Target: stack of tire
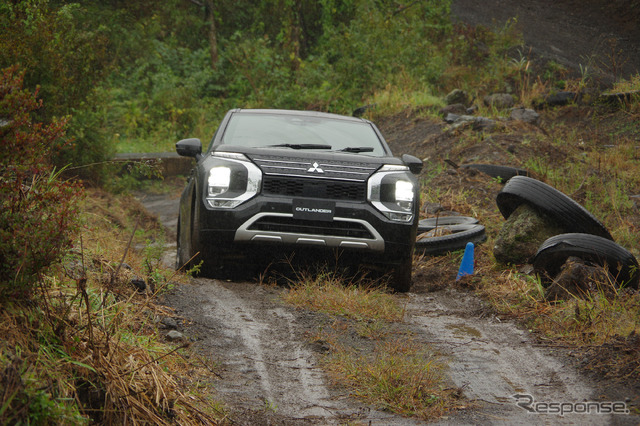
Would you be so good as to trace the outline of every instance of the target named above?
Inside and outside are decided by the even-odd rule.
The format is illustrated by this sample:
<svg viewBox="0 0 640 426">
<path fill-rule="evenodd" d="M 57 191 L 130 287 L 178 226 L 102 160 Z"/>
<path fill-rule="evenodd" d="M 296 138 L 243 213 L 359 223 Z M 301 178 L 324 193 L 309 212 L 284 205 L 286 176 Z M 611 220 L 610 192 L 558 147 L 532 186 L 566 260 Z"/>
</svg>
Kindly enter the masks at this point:
<svg viewBox="0 0 640 426">
<path fill-rule="evenodd" d="M 630 252 L 613 241 L 613 237 L 602 223 L 582 206 L 566 195 L 547 184 L 527 176 L 515 176 L 508 180 L 505 186 L 495 199 L 501 213 L 506 220 L 521 204 L 527 204 L 555 220 L 567 233 L 553 236 L 542 243 L 533 260 L 534 271 L 538 274 L 545 285 L 549 285 L 569 257 L 577 257 L 583 260 L 606 268 L 620 287 L 638 288 L 640 273 L 638 262 Z"/>
<path fill-rule="evenodd" d="M 419 221 L 418 230 L 418 235 L 415 246 L 417 251 L 423 254 L 433 256 L 447 253 L 452 251 L 464 249 L 469 242 L 479 244 L 486 241 L 485 227 L 475 218 L 464 216 L 445 216 L 441 217 L 424 219 Z M 515 176 L 526 176 L 530 174 L 527 170 L 507 166 L 488 164 L 469 164 L 458 166 L 452 163 L 456 168 L 473 169 L 490 176 L 503 183 L 508 181 Z"/>
</svg>

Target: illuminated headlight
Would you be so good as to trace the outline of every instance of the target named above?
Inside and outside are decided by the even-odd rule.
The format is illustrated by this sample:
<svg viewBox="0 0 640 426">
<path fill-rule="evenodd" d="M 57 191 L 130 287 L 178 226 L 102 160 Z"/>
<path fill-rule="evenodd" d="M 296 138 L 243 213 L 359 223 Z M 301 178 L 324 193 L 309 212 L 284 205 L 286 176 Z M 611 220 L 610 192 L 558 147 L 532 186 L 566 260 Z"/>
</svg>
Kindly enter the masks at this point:
<svg viewBox="0 0 640 426">
<path fill-rule="evenodd" d="M 236 207 L 255 196 L 259 192 L 262 179 L 262 173 L 260 169 L 243 155 L 234 153 L 224 153 L 224 155 L 214 156 L 219 157 L 221 165 L 217 165 L 211 168 L 208 173 L 206 193 L 206 201 L 211 208 L 219 208 L 228 209 Z"/>
<path fill-rule="evenodd" d="M 228 167 L 215 167 L 209 170 L 208 185 L 208 195 L 211 197 L 220 195 L 224 193 L 229 189 L 231 174 L 231 169 Z"/>
<path fill-rule="evenodd" d="M 413 208 L 414 194 L 414 186 L 412 182 L 406 181 L 396 181 L 395 188 L 395 199 L 397 204 L 402 210 L 411 212 Z"/>
<path fill-rule="evenodd" d="M 415 183 L 409 179 L 407 174 L 404 170 L 391 167 L 384 167 L 369 179 L 368 186 L 368 198 L 372 205 L 382 213 L 390 220 L 401 222 L 411 222 L 413 219 L 413 214 L 415 199 Z"/>
</svg>

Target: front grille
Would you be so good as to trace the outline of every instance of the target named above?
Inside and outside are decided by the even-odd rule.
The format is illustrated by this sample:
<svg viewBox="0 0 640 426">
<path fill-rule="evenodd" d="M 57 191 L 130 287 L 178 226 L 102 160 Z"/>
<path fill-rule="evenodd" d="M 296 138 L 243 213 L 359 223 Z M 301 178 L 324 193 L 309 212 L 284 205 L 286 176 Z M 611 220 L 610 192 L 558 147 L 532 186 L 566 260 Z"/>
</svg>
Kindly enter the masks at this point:
<svg viewBox="0 0 640 426">
<path fill-rule="evenodd" d="M 332 159 L 308 157 L 287 156 L 260 154 L 247 154 L 263 172 L 267 176 L 282 176 L 302 178 L 308 178 L 345 181 L 358 182 L 364 182 L 380 167 L 380 163 L 376 161 L 372 162 L 363 161 L 357 162 Z"/>
<path fill-rule="evenodd" d="M 306 235 L 318 235 L 355 238 L 373 239 L 373 236 L 367 228 L 360 223 L 354 222 L 335 220 L 331 222 L 302 220 L 296 219 L 289 217 L 268 216 L 260 218 L 247 229 L 251 231 L 266 231 L 280 233 L 292 233 Z"/>
<path fill-rule="evenodd" d="M 365 201 L 367 191 L 366 184 L 362 182 L 353 182 L 335 181 L 316 179 L 307 179 L 287 177 L 271 176 L 265 176 L 263 182 L 263 187 L 262 191 L 264 195 L 319 198 L 333 200 Z"/>
</svg>

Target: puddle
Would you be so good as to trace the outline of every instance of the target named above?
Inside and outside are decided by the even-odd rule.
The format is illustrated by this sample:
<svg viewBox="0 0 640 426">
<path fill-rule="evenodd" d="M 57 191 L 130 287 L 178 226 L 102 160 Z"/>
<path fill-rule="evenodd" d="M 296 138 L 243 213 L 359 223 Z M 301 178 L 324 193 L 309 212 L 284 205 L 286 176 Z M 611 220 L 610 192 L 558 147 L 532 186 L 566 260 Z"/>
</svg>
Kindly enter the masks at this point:
<svg viewBox="0 0 640 426">
<path fill-rule="evenodd" d="M 454 336 L 459 337 L 465 337 L 482 338 L 482 333 L 475 328 L 465 324 L 459 323 L 461 324 L 451 324 L 444 326 L 453 332 Z"/>
</svg>

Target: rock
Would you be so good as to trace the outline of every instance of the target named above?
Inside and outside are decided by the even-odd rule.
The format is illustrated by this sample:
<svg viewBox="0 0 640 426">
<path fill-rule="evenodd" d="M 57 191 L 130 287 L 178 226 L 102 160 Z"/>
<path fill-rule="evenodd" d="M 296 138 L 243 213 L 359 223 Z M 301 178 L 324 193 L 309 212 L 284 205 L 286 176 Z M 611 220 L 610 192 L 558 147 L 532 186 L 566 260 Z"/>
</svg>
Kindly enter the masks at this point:
<svg viewBox="0 0 640 426">
<path fill-rule="evenodd" d="M 445 122 L 451 124 L 455 122 L 462 116 L 454 113 L 447 113 L 444 118 Z"/>
<path fill-rule="evenodd" d="M 510 118 L 514 120 L 522 121 L 527 123 L 537 125 L 540 119 L 540 116 L 535 110 L 521 107 L 522 108 L 515 108 L 511 109 Z"/>
<path fill-rule="evenodd" d="M 551 237 L 566 232 L 550 218 L 527 204 L 522 204 L 514 211 L 506 221 L 498 234 L 495 245 L 493 249 L 494 256 L 497 261 L 504 264 L 520 264 L 529 263 L 537 251 L 540 245 L 547 239 Z"/>
<path fill-rule="evenodd" d="M 473 129 L 479 131 L 492 131 L 496 129 L 497 123 L 496 121 L 485 117 L 478 117 L 474 120 L 473 125 Z"/>
<path fill-rule="evenodd" d="M 135 287 L 138 292 L 144 292 L 146 289 L 146 283 L 144 279 L 136 278 L 130 279 L 130 283 Z"/>
<path fill-rule="evenodd" d="M 167 329 L 173 330 L 177 329 L 178 323 L 177 325 L 177 321 L 173 318 L 169 317 L 164 317 L 159 323 Z"/>
<path fill-rule="evenodd" d="M 470 100 L 468 95 L 466 91 L 459 89 L 454 89 L 448 94 L 446 96 L 444 100 L 447 105 L 458 104 L 462 104 L 466 106 L 470 104 Z"/>
<path fill-rule="evenodd" d="M 498 109 L 510 108 L 515 105 L 515 100 L 513 96 L 509 94 L 505 93 L 499 93 L 495 94 L 489 95 L 484 98 L 483 101 L 486 106 L 490 106 L 494 107 Z"/>
<path fill-rule="evenodd" d="M 582 259 L 575 257 L 569 257 L 561 269 L 560 273 L 556 277 L 552 277 L 554 282 L 545 290 L 545 298 L 550 301 L 559 300 L 567 300 L 578 297 L 585 297 L 595 292 L 597 293 L 601 291 L 608 296 L 613 296 L 613 287 L 606 284 L 616 281 L 603 267 L 586 264 Z"/>
<path fill-rule="evenodd" d="M 444 207 L 440 204 L 437 203 L 425 202 L 423 206 L 423 210 L 425 214 L 429 215 L 433 215 L 443 211 Z"/>
<path fill-rule="evenodd" d="M 453 119 L 451 130 L 457 129 L 463 127 L 471 126 L 476 120 L 476 116 L 464 115 L 452 117 L 455 114 L 449 114 L 449 119 Z"/>
<path fill-rule="evenodd" d="M 478 109 L 479 108 L 475 105 L 472 106 L 466 109 L 465 113 L 468 115 L 472 115 L 476 113 Z"/>
<path fill-rule="evenodd" d="M 635 99 L 640 99 L 640 90 L 633 91 L 620 93 L 601 94 L 597 100 L 598 102 L 607 104 L 612 105 L 620 105 L 631 102 Z"/>
<path fill-rule="evenodd" d="M 544 104 L 551 106 L 563 106 L 575 101 L 577 98 L 577 93 L 565 91 L 562 91 L 557 93 L 551 94 L 545 97 Z"/>
<path fill-rule="evenodd" d="M 184 335 L 181 333 L 175 330 L 170 330 L 166 335 L 166 339 L 170 341 L 179 341 L 184 339 Z"/>
<path fill-rule="evenodd" d="M 443 117 L 447 117 L 448 114 L 462 115 L 466 113 L 467 109 L 463 104 L 459 103 L 455 104 L 448 105 L 440 109 L 440 113 Z"/>
</svg>

